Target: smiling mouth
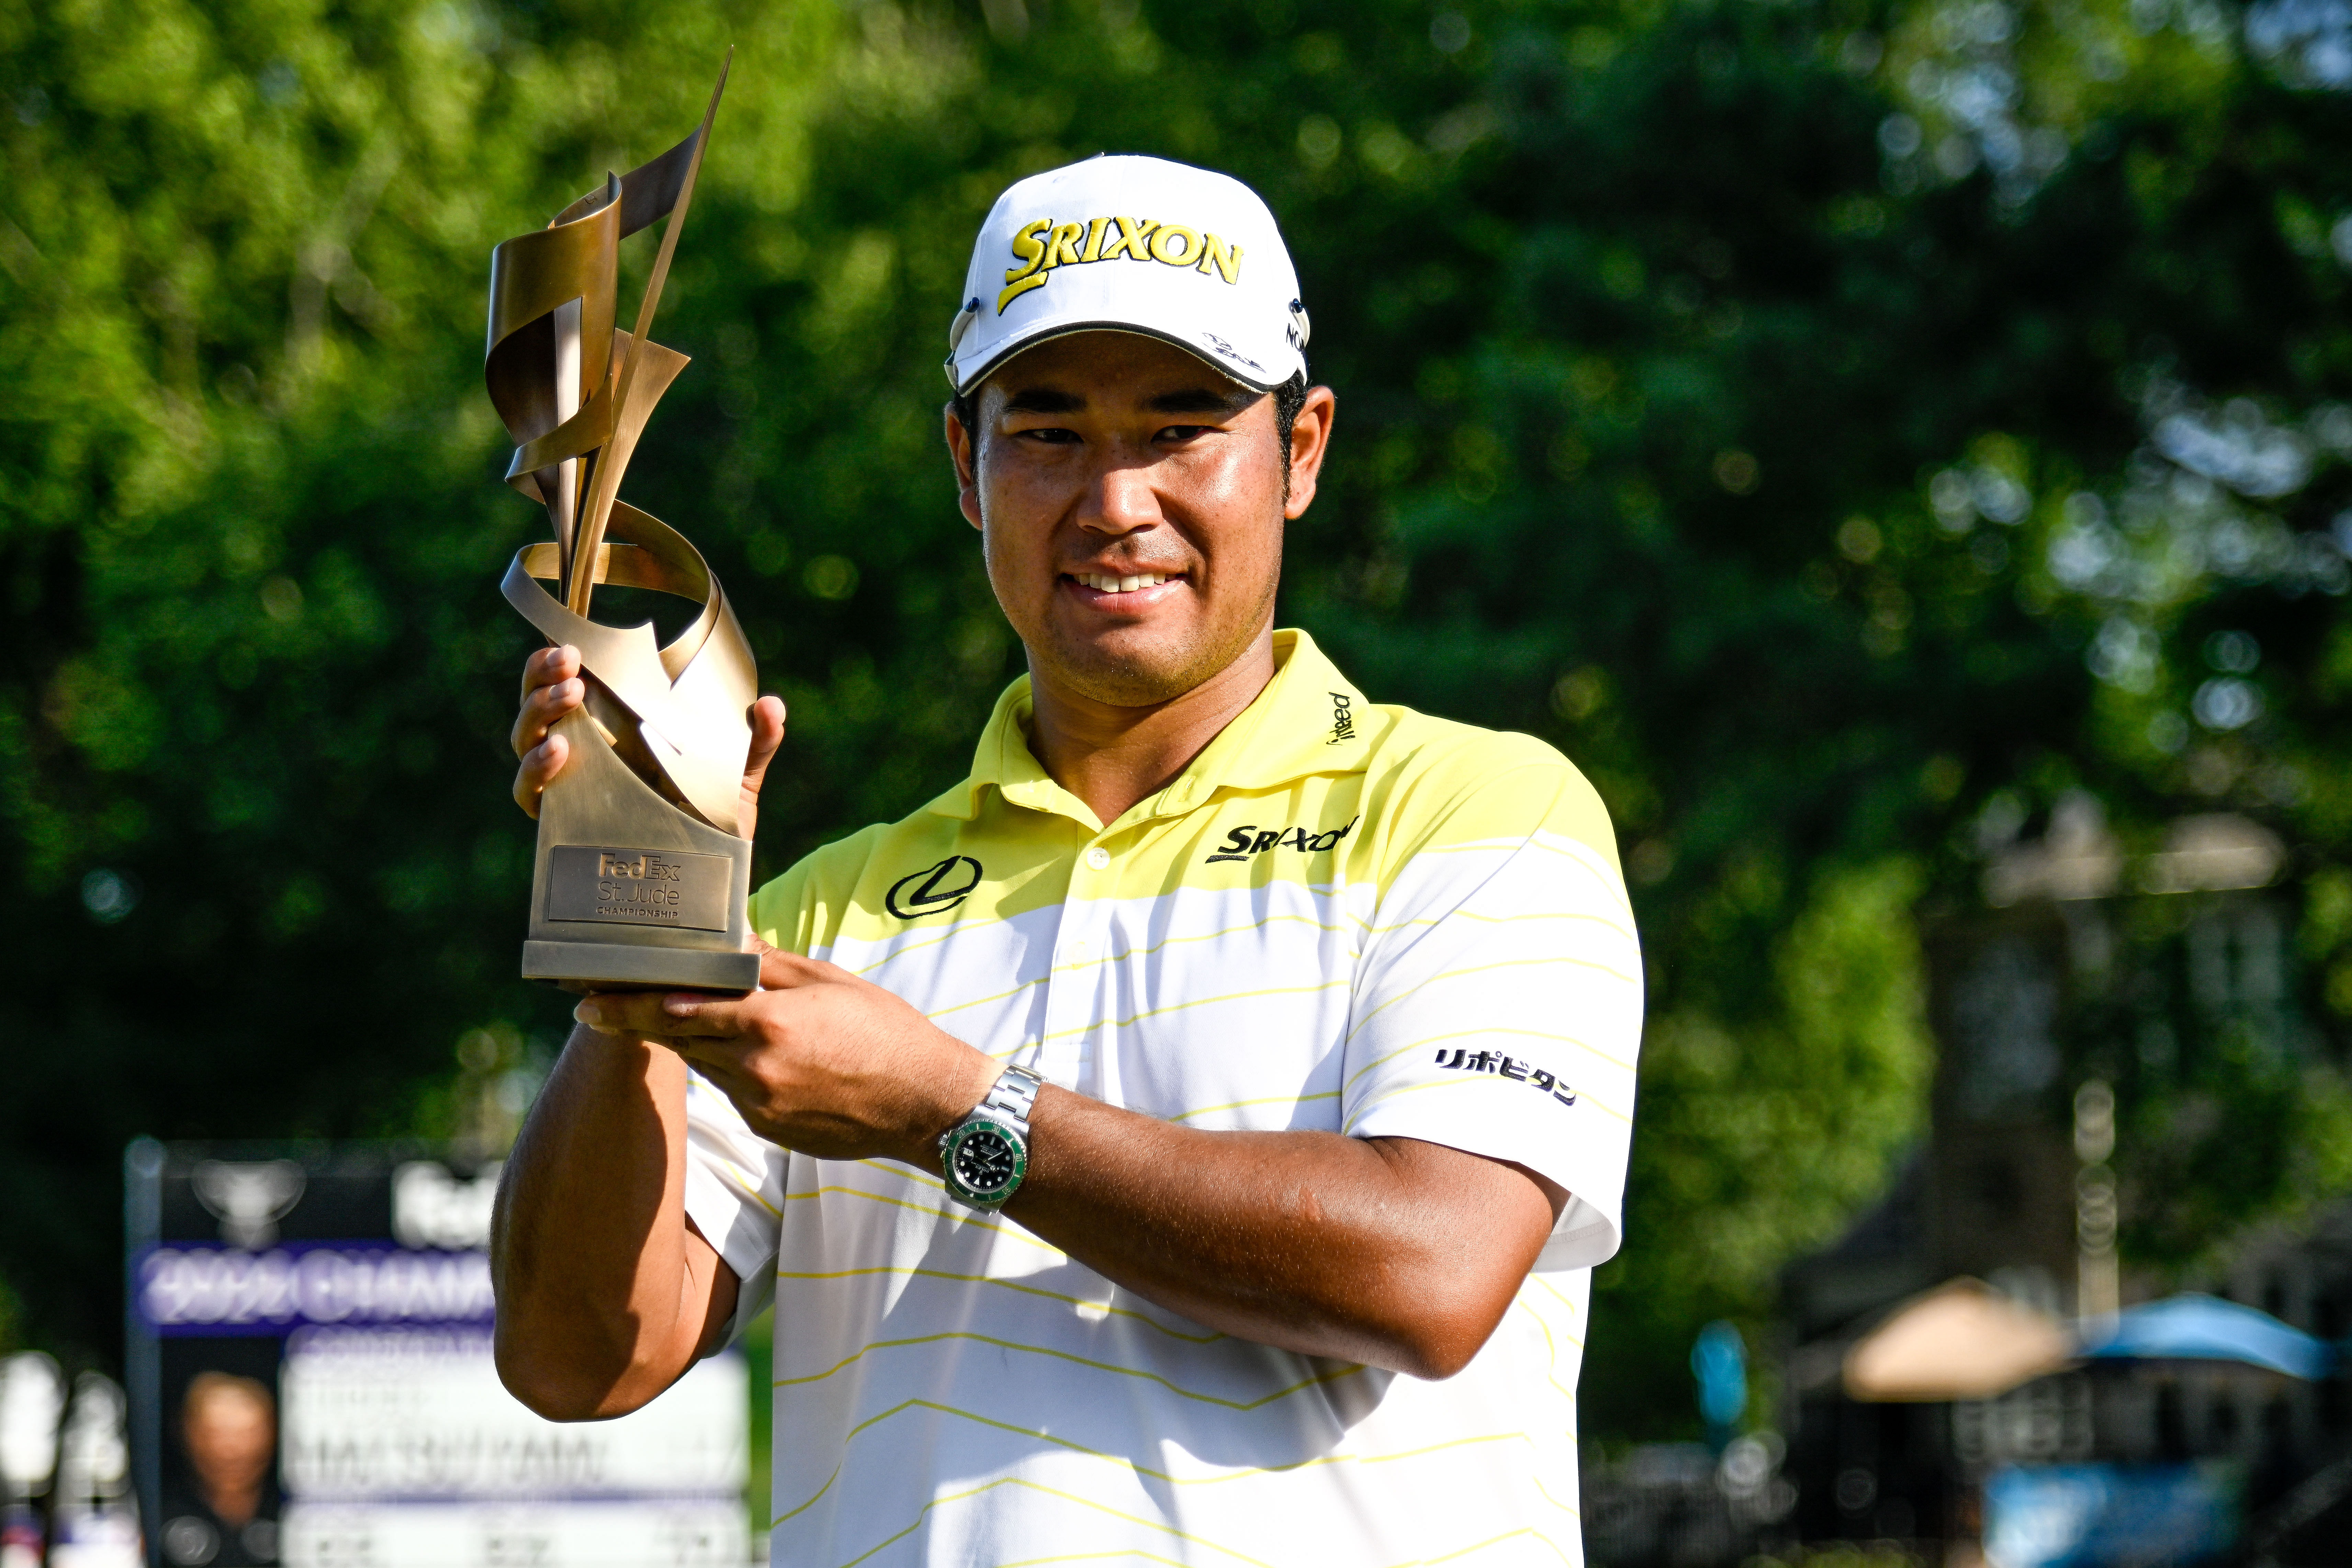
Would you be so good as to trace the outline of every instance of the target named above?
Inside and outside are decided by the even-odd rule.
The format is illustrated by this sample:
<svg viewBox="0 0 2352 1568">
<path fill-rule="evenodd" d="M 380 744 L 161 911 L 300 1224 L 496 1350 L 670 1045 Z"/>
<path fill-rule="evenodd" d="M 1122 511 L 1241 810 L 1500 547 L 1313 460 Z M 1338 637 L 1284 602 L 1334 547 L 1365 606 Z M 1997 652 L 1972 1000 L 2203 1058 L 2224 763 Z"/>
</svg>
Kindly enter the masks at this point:
<svg viewBox="0 0 2352 1568">
<path fill-rule="evenodd" d="M 1120 576 L 1096 573 L 1079 572 L 1066 574 L 1072 581 L 1101 594 L 1115 595 L 1139 591 L 1181 579 L 1183 574 L 1149 573 Z"/>
</svg>

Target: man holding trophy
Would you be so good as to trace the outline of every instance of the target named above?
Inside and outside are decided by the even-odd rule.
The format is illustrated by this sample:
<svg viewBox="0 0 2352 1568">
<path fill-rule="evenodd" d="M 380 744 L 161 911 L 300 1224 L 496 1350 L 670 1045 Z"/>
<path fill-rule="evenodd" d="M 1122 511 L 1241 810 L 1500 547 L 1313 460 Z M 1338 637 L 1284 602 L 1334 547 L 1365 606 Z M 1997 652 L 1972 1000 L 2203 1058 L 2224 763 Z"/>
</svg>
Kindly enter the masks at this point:
<svg viewBox="0 0 2352 1568">
<path fill-rule="evenodd" d="M 1574 1398 L 1592 1268 L 1615 1250 L 1641 1015 L 1641 961 L 1604 808 L 1580 774 L 1548 745 L 1370 701 L 1303 634 L 1273 626 L 1285 525 L 1311 505 L 1334 424 L 1334 395 L 1307 380 L 1307 315 L 1273 215 L 1238 181 L 1152 158 L 1102 156 L 1019 182 L 985 219 L 951 330 L 945 435 L 961 500 L 1030 669 L 996 703 L 966 779 L 905 817 L 822 848 L 683 941 L 711 949 L 740 915 L 758 982 L 698 979 L 594 934 L 667 920 L 623 872 L 725 846 L 609 815 L 572 843 L 544 826 L 581 769 L 616 765 L 692 828 L 745 838 L 784 726 L 780 704 L 741 692 L 740 795 L 721 803 L 661 764 L 686 745 L 649 674 L 620 690 L 612 648 L 560 636 L 525 668 L 517 797 L 544 821 L 533 931 L 545 973 L 585 990 L 579 1024 L 506 1167 L 495 1241 L 500 1373 L 522 1401 L 556 1420 L 595 1420 L 642 1405 L 774 1300 L 774 1563 L 799 1565 L 1007 1564 L 1060 1561 L 1306 1565 L 1580 1562 Z M 660 531 L 618 512 L 642 560 L 616 566 L 582 534 L 530 564 L 587 583 L 632 571 L 706 602 L 705 646 L 732 624 L 719 590 Z M 547 438 L 581 400 L 545 411 L 520 473 L 609 459 Z M 541 483 L 588 524 L 610 489 L 578 471 Z M 623 374 L 564 363 L 593 402 Z M 562 353 L 562 321 L 530 341 Z"/>
</svg>

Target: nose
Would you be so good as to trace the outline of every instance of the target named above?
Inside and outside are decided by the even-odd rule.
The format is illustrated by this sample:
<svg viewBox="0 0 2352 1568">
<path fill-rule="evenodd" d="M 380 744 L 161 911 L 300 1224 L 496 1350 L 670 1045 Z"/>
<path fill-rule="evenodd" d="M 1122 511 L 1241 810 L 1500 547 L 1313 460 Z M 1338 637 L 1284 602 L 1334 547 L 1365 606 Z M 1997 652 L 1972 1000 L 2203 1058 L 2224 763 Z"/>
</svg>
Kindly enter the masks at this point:
<svg viewBox="0 0 2352 1568">
<path fill-rule="evenodd" d="M 1112 540 L 1158 525 L 1163 518 L 1150 481 L 1149 466 L 1108 454 L 1089 486 L 1076 521 L 1084 531 Z"/>
</svg>

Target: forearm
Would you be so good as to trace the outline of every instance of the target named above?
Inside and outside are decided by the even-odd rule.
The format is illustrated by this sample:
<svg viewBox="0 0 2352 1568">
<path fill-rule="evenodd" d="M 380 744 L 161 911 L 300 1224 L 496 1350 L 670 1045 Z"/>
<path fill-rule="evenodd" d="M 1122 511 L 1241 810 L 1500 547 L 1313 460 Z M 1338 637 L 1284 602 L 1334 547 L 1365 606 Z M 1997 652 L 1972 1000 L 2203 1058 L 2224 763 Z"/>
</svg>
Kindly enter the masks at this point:
<svg viewBox="0 0 2352 1568">
<path fill-rule="evenodd" d="M 522 1402 L 551 1418 L 583 1419 L 618 1414 L 643 1404 L 680 1374 L 699 1352 L 711 1315 L 717 1257 L 687 1226 L 684 1210 L 687 1068 L 673 1053 L 636 1039 L 580 1030 L 570 1040 L 505 1166 L 493 1225 L 492 1260 L 498 1303 L 497 1353 L 501 1377 Z"/>
<path fill-rule="evenodd" d="M 1407 1140 L 1360 1140 L 1328 1132 L 1210 1132 L 1181 1127 L 1048 1087 L 1034 1108 L 1030 1171 L 1006 1214 L 1096 1271 L 1157 1304 L 1242 1339 L 1438 1378 L 1458 1370 L 1489 1336 L 1532 1264 L 1564 1194 L 1526 1172 L 1457 1151 Z"/>
</svg>

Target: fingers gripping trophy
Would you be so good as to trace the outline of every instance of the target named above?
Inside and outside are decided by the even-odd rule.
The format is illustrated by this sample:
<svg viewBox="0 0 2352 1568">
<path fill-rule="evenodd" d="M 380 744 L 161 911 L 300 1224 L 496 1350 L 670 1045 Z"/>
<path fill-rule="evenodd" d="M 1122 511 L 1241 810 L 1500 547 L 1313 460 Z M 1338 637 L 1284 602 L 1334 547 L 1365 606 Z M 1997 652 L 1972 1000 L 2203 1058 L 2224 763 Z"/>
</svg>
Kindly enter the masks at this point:
<svg viewBox="0 0 2352 1568">
<path fill-rule="evenodd" d="M 521 973 L 576 989 L 649 987 L 747 991 L 757 984 L 758 964 L 747 924 L 752 846 L 738 820 L 757 680 L 753 658 L 719 584 L 697 549 L 671 527 L 616 498 L 622 476 L 655 405 L 689 361 L 648 336 L 727 77 L 724 67 L 700 126 L 675 148 L 574 202 L 543 229 L 508 240 L 493 251 L 486 377 L 491 400 L 517 445 L 506 482 L 547 508 L 554 539 L 519 551 L 501 584 L 507 599 L 552 642 L 578 649 L 586 700 L 556 724 L 570 758 L 541 795 L 531 914 Z M 588 618 L 595 588 L 603 584 L 660 591 L 699 603 L 700 613 L 676 639 L 661 644 L 651 623 L 615 627 Z M 667 216 L 668 219 L 632 332 L 616 328 L 618 245 Z"/>
</svg>

